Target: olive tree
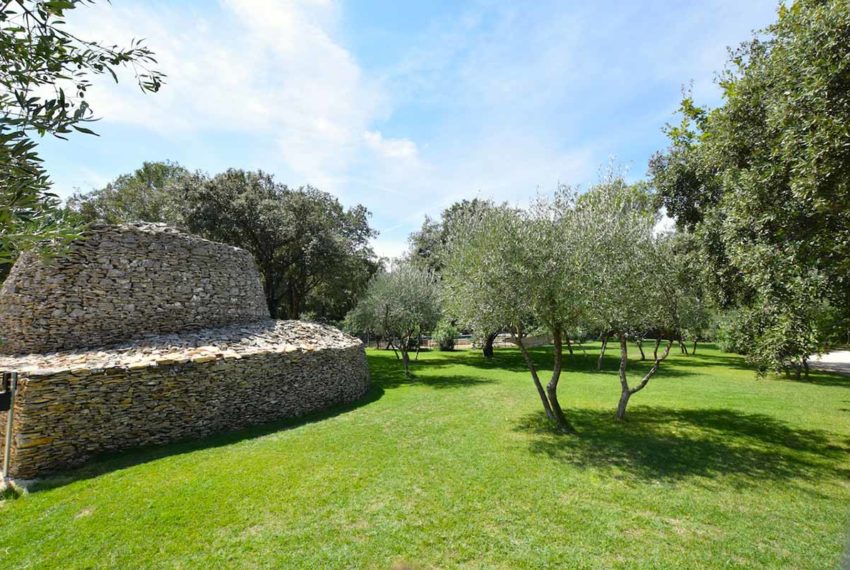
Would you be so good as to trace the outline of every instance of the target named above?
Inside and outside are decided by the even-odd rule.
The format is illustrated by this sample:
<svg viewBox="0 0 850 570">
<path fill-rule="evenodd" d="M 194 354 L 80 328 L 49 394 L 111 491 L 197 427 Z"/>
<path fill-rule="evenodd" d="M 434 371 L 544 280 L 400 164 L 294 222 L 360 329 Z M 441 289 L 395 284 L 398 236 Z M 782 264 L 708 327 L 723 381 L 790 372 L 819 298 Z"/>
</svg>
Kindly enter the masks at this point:
<svg viewBox="0 0 850 570">
<path fill-rule="evenodd" d="M 465 230 L 455 234 L 443 275 L 446 304 L 449 310 L 460 322 L 476 331 L 509 330 L 524 357 L 547 417 L 562 431 L 573 431 L 559 402 L 557 392 L 562 369 L 564 332 L 580 321 L 583 304 L 579 282 L 582 274 L 582 263 L 572 235 L 571 221 L 575 202 L 575 193 L 563 187 L 552 199 L 540 198 L 527 211 L 503 206 L 490 208 L 479 217 L 468 220 Z M 547 385 L 543 386 L 537 368 L 524 342 L 524 337 L 532 325 L 542 326 L 551 334 L 554 346 L 554 367 Z"/>
<path fill-rule="evenodd" d="M 629 338 L 645 330 L 668 331 L 674 329 L 675 317 L 671 312 L 670 298 L 675 292 L 675 284 L 669 269 L 670 238 L 666 236 L 655 236 L 656 216 L 634 200 L 629 193 L 627 184 L 621 178 L 612 178 L 596 186 L 583 196 L 575 214 L 574 227 L 585 256 L 589 261 L 587 265 L 585 298 L 588 304 L 587 321 L 600 330 L 608 331 L 619 341 L 620 353 L 619 375 L 621 394 L 616 414 L 617 419 L 623 419 L 631 396 L 645 388 L 669 353 L 674 340 L 668 337 L 665 348 L 660 355 L 656 352 L 652 366 L 636 385 L 630 385 L 627 374 Z"/>
<path fill-rule="evenodd" d="M 440 298 L 438 286 L 429 271 L 417 268 L 407 263 L 400 263 L 389 271 L 376 274 L 369 283 L 365 294 L 355 307 L 346 315 L 346 327 L 350 330 L 374 334 L 392 342 L 401 354 L 405 375 L 409 377 L 409 353 L 412 341 L 435 327 L 440 317 Z"/>
<path fill-rule="evenodd" d="M 123 67 L 133 68 L 138 86 L 145 92 L 158 92 L 164 75 L 147 67 L 156 63 L 151 52 L 142 42 L 134 40 L 125 48 L 79 38 L 64 27 L 67 16 L 76 8 L 93 3 L 87 0 L 18 0 L 0 2 L 0 177 L 0 263 L 12 262 L 20 251 L 32 249 L 50 254 L 51 246 L 64 245 L 79 235 L 80 228 L 74 224 L 73 216 L 66 216 L 61 207 L 61 201 L 51 189 L 51 183 L 37 150 L 37 138 L 48 134 L 64 139 L 74 132 L 95 134 L 85 125 L 96 119 L 87 96 L 93 76 L 107 74 L 117 81 L 117 71 Z"/>
<path fill-rule="evenodd" d="M 431 270 L 437 279 L 442 278 L 442 270 L 448 259 L 453 238 L 459 232 L 463 232 L 466 226 L 494 206 L 493 202 L 476 198 L 471 200 L 465 199 L 454 203 L 443 211 L 439 219 L 433 219 L 427 216 L 420 229 L 409 236 L 410 249 L 405 257 L 415 266 Z M 494 353 L 493 344 L 501 329 L 475 330 L 476 335 L 481 341 L 483 356 L 491 359 Z M 487 247 L 494 247 L 493 243 Z"/>
</svg>

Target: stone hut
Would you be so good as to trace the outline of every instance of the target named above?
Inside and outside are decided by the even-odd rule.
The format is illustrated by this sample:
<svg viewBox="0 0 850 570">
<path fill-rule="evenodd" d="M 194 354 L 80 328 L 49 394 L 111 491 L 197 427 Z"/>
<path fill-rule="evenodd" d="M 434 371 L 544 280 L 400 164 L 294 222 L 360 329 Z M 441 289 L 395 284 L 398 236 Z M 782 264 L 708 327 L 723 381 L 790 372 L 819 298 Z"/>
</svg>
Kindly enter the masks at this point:
<svg viewBox="0 0 850 570">
<path fill-rule="evenodd" d="M 46 261 L 27 253 L 20 258 L 0 291 L 0 370 L 20 373 L 14 414 L 11 475 L 23 479 L 77 465 L 100 453 L 196 437 L 278 419 L 294 417 L 361 398 L 369 387 L 369 376 L 362 342 L 331 327 L 296 321 L 270 320 L 256 266 L 247 251 L 188 235 L 158 223 L 92 227 L 61 259 Z M 4 435 L 7 412 L 0 412 L 0 436 Z"/>
</svg>

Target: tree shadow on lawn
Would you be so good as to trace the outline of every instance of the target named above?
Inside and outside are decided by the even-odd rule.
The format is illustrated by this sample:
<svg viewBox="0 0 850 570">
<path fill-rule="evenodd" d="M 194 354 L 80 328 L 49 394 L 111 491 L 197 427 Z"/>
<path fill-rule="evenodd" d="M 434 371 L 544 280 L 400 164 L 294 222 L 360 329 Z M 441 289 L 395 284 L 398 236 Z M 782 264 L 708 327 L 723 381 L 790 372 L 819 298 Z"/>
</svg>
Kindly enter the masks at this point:
<svg viewBox="0 0 850 570">
<path fill-rule="evenodd" d="M 846 460 L 850 441 L 843 437 L 841 445 L 827 432 L 820 430 L 798 429 L 767 415 L 746 413 L 725 409 L 677 409 L 635 406 L 629 409 L 626 421 L 617 422 L 609 410 L 570 410 L 568 416 L 578 431 L 577 436 L 556 433 L 541 412 L 524 417 L 516 429 L 534 436 L 529 446 L 532 452 L 581 467 L 616 470 L 643 481 L 675 481 L 694 476 L 715 478 L 732 476 L 742 486 L 766 480 L 821 480 L 825 478 L 847 479 L 850 471 L 836 465 Z"/>
<path fill-rule="evenodd" d="M 455 366 L 469 366 L 484 370 L 501 370 L 518 373 L 529 373 L 526 362 L 518 349 L 502 349 L 496 351 L 492 359 L 486 359 L 478 350 L 476 354 L 455 353 L 455 356 L 431 358 L 424 361 L 422 365 L 432 367 Z M 603 359 L 602 369 L 597 371 L 598 352 L 589 351 L 586 355 L 576 348 L 574 355 L 564 354 L 562 373 L 567 374 L 572 372 L 610 374 L 616 374 L 619 366 L 619 349 L 614 350 L 610 346 Z M 530 355 L 542 377 L 548 380 L 548 375 L 554 367 L 554 357 L 552 347 L 536 347 L 529 350 Z M 689 366 L 683 365 L 678 361 L 667 361 L 661 365 L 655 377 L 680 377 L 698 375 L 698 371 L 689 370 Z M 630 353 L 628 373 L 630 377 L 645 374 L 654 363 L 648 359 L 641 362 Z"/>
<path fill-rule="evenodd" d="M 71 483 L 96 477 L 112 472 L 168 457 L 208 449 L 226 446 L 278 432 L 287 430 L 336 417 L 379 400 L 384 394 L 383 388 L 373 383 L 363 397 L 354 402 L 342 404 L 296 418 L 290 418 L 257 425 L 234 431 L 218 433 L 195 439 L 189 439 L 161 445 L 144 446 L 117 452 L 108 452 L 96 456 L 80 467 L 53 474 L 49 474 L 36 480 L 28 486 L 28 492 L 38 492 L 64 486 Z"/>
<path fill-rule="evenodd" d="M 693 376 L 703 374 L 701 368 L 721 367 L 749 372 L 751 380 L 757 380 L 756 368 L 746 362 L 743 356 L 729 353 L 715 354 L 702 352 L 687 355 L 679 354 L 678 347 L 673 346 L 670 357 L 660 365 L 656 378 Z M 505 370 L 513 372 L 529 372 L 525 361 L 518 349 L 498 349 L 491 360 L 484 358 L 480 351 L 462 353 L 447 353 L 455 356 L 431 358 L 425 361 L 426 365 L 435 367 L 460 365 L 486 369 Z M 596 370 L 600 347 L 595 344 L 589 347 L 586 354 L 576 347 L 573 355 L 564 354 L 563 372 L 604 373 L 617 373 L 619 365 L 619 347 L 610 343 L 603 360 L 601 370 Z M 809 378 L 769 374 L 764 381 L 783 381 L 822 386 L 832 386 L 850 388 L 850 377 L 826 371 L 811 369 Z M 652 344 L 643 346 L 648 359 L 642 361 L 638 359 L 637 349 L 630 343 L 628 372 L 630 377 L 644 374 L 652 365 Z M 545 374 L 554 367 L 554 357 L 551 345 L 529 349 L 532 358 L 539 370 Z M 699 345 L 702 349 L 717 349 L 713 343 L 704 343 Z"/>
</svg>

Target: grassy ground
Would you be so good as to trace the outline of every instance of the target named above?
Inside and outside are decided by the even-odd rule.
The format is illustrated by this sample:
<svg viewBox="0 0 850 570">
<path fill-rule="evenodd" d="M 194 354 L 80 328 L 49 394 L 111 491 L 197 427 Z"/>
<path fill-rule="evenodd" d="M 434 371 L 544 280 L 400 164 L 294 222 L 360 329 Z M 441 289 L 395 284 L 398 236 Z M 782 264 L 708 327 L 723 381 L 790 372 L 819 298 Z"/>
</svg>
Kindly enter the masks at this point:
<svg viewBox="0 0 850 570">
<path fill-rule="evenodd" d="M 537 397 L 516 351 L 504 350 L 488 363 L 477 352 L 423 354 L 415 367 L 415 380 L 404 381 L 392 353 L 369 351 L 375 388 L 363 404 L 296 423 L 266 427 L 196 442 L 139 451 L 96 462 L 66 476 L 45 481 L 25 497 L 0 503 L 0 560 L 4 567 L 174 567 L 389 568 L 394 567 L 541 568 L 545 567 L 664 568 L 668 567 L 825 568 L 837 566 L 845 545 L 850 501 L 850 379 L 818 373 L 810 383 L 756 379 L 738 358 L 701 347 L 696 356 L 674 355 L 645 390 L 632 399 L 627 423 L 616 423 L 612 417 L 618 394 L 613 353 L 605 362 L 605 373 L 594 372 L 594 355 L 573 357 L 563 381 L 562 401 L 581 435 L 563 436 L 552 433 L 541 419 Z M 543 348 L 535 356 L 545 366 L 551 364 L 551 355 Z"/>
</svg>

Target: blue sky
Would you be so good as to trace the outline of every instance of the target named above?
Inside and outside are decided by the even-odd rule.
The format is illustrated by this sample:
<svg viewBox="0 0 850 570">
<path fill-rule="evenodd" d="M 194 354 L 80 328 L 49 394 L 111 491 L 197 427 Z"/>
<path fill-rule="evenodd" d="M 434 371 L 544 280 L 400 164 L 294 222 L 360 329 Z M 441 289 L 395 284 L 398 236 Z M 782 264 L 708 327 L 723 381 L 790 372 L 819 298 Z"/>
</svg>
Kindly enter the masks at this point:
<svg viewBox="0 0 850 570">
<path fill-rule="evenodd" d="M 117 0 L 76 10 L 67 21 L 81 36 L 125 45 L 129 38 L 145 38 L 169 79 L 160 94 L 141 94 L 127 72 L 117 86 L 103 76 L 91 91 L 91 104 L 101 119 L 95 126 L 101 137 L 75 136 L 70 142 L 45 140 L 40 147 L 59 194 L 95 188 L 149 160 L 173 159 L 187 167 L 214 173 L 230 167 L 266 170 L 291 187 L 308 183 L 335 194 L 346 206 L 362 202 L 373 214 L 373 224 L 381 233 L 374 246 L 382 255 L 397 255 L 405 248 L 407 235 L 454 201 L 477 196 L 520 203 L 561 183 L 588 185 L 612 156 L 627 169 L 631 178 L 644 177 L 650 154 L 666 145 L 661 129 L 672 118 L 683 86 L 692 82 L 696 99 L 709 105 L 720 102 L 713 76 L 724 66 L 727 46 L 735 45 L 775 19 L 776 0 L 629 1 L 427 1 L 239 0 L 170 2 Z"/>
</svg>

